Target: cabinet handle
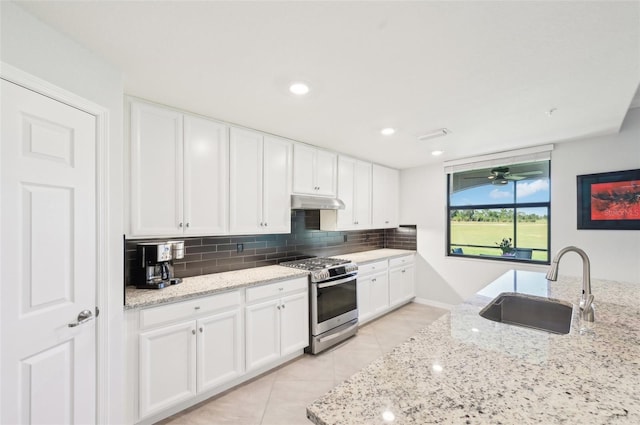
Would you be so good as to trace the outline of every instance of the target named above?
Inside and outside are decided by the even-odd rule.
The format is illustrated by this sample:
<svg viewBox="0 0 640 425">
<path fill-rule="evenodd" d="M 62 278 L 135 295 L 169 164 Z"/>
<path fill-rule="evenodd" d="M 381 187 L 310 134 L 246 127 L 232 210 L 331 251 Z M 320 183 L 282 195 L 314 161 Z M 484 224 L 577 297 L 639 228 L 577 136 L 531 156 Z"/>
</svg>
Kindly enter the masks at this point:
<svg viewBox="0 0 640 425">
<path fill-rule="evenodd" d="M 378 280 L 375 278 L 371 280 L 373 281 L 371 282 L 375 282 Z"/>
<path fill-rule="evenodd" d="M 390 222 L 387 220 L 386 219 L 385 224 L 388 224 Z"/>
<path fill-rule="evenodd" d="M 203 333 L 203 327 L 200 327 L 199 329 L 200 333 Z"/>
<path fill-rule="evenodd" d="M 285 307 L 284 303 L 282 306 L 282 309 L 286 308 Z"/>
<path fill-rule="evenodd" d="M 281 307 L 280 304 L 279 306 L 278 304 L 277 309 L 279 309 L 280 311 Z"/>
<path fill-rule="evenodd" d="M 200 306 L 195 306 L 194 308 L 195 310 L 199 310 L 200 308 Z"/>
<path fill-rule="evenodd" d="M 262 227 L 263 227 L 263 223 L 261 222 L 258 224 Z"/>
<path fill-rule="evenodd" d="M 188 221 L 186 224 L 186 228 L 189 228 L 190 224 Z"/>
<path fill-rule="evenodd" d="M 266 223 L 265 221 L 264 226 L 267 227 L 268 225 L 267 221 Z"/>
<path fill-rule="evenodd" d="M 179 224 L 179 228 L 182 228 L 183 227 L 183 223 L 181 221 Z"/>
<path fill-rule="evenodd" d="M 406 270 L 405 271 L 403 268 L 402 273 L 405 273 Z"/>
<path fill-rule="evenodd" d="M 195 329 L 192 329 L 192 334 L 195 335 L 196 333 Z"/>
</svg>

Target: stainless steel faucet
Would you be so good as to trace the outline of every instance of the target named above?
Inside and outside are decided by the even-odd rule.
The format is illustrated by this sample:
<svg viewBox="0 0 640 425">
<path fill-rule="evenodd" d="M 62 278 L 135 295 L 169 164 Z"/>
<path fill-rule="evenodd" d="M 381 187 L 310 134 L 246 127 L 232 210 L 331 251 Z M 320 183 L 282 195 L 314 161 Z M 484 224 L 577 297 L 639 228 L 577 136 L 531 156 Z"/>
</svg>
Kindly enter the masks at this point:
<svg viewBox="0 0 640 425">
<path fill-rule="evenodd" d="M 571 251 L 576 252 L 582 258 L 583 266 L 582 292 L 579 306 L 580 308 L 580 314 L 582 319 L 590 322 L 594 322 L 594 312 L 593 303 L 594 297 L 591 292 L 590 271 L 590 262 L 586 253 L 581 249 L 574 246 L 569 246 L 558 251 L 553 260 L 550 268 L 545 278 L 551 281 L 557 281 L 559 261 L 564 254 Z"/>
</svg>

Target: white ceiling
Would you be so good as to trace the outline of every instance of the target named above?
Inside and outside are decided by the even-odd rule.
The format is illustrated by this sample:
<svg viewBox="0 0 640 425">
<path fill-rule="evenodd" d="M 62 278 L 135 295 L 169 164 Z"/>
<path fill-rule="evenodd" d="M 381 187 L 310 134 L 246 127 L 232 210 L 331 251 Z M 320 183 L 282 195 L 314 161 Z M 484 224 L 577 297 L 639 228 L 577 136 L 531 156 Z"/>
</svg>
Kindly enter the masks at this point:
<svg viewBox="0 0 640 425">
<path fill-rule="evenodd" d="M 605 1 L 569 2 L 482 1 L 468 2 L 318 2 L 105 1 L 57 2 L 18 2 L 25 9 L 108 60 L 124 73 L 125 93 L 400 168 L 406 168 L 422 164 L 618 131 L 640 83 L 640 2 Z M 302 99 L 288 93 L 287 86 L 293 79 L 309 82 L 312 92 Z M 416 137 L 443 126 L 451 130 L 448 136 L 420 142 Z M 392 136 L 382 136 L 379 131 L 388 125 L 399 130 Z M 434 148 L 446 151 L 440 158 L 429 155 Z"/>
</svg>

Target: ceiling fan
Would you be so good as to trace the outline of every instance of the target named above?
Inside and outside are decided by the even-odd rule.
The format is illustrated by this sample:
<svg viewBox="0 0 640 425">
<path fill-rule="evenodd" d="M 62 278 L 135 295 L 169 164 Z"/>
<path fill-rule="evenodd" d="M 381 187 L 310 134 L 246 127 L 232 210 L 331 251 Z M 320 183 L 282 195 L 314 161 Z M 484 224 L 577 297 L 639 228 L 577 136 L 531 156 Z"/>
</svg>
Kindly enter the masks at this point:
<svg viewBox="0 0 640 425">
<path fill-rule="evenodd" d="M 534 171 L 522 172 L 515 174 L 511 174 L 509 167 L 498 167 L 491 169 L 490 174 L 487 178 L 491 180 L 491 184 L 499 184 L 503 185 L 508 183 L 510 181 L 517 181 L 525 179 L 529 176 L 543 174 L 543 171 L 538 170 Z"/>
</svg>

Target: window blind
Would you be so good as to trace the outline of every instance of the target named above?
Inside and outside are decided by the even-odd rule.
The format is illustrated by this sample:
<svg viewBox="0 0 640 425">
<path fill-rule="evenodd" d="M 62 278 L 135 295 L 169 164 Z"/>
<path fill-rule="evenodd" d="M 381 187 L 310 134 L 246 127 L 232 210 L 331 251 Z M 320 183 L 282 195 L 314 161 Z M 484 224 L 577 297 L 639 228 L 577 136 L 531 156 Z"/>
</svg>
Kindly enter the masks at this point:
<svg viewBox="0 0 640 425">
<path fill-rule="evenodd" d="M 445 174 L 451 174 L 459 172 L 490 168 L 506 165 L 510 165 L 522 163 L 542 161 L 547 161 L 551 159 L 551 152 L 553 149 L 553 144 L 545 145 L 491 154 L 470 158 L 447 161 L 443 162 Z"/>
</svg>

